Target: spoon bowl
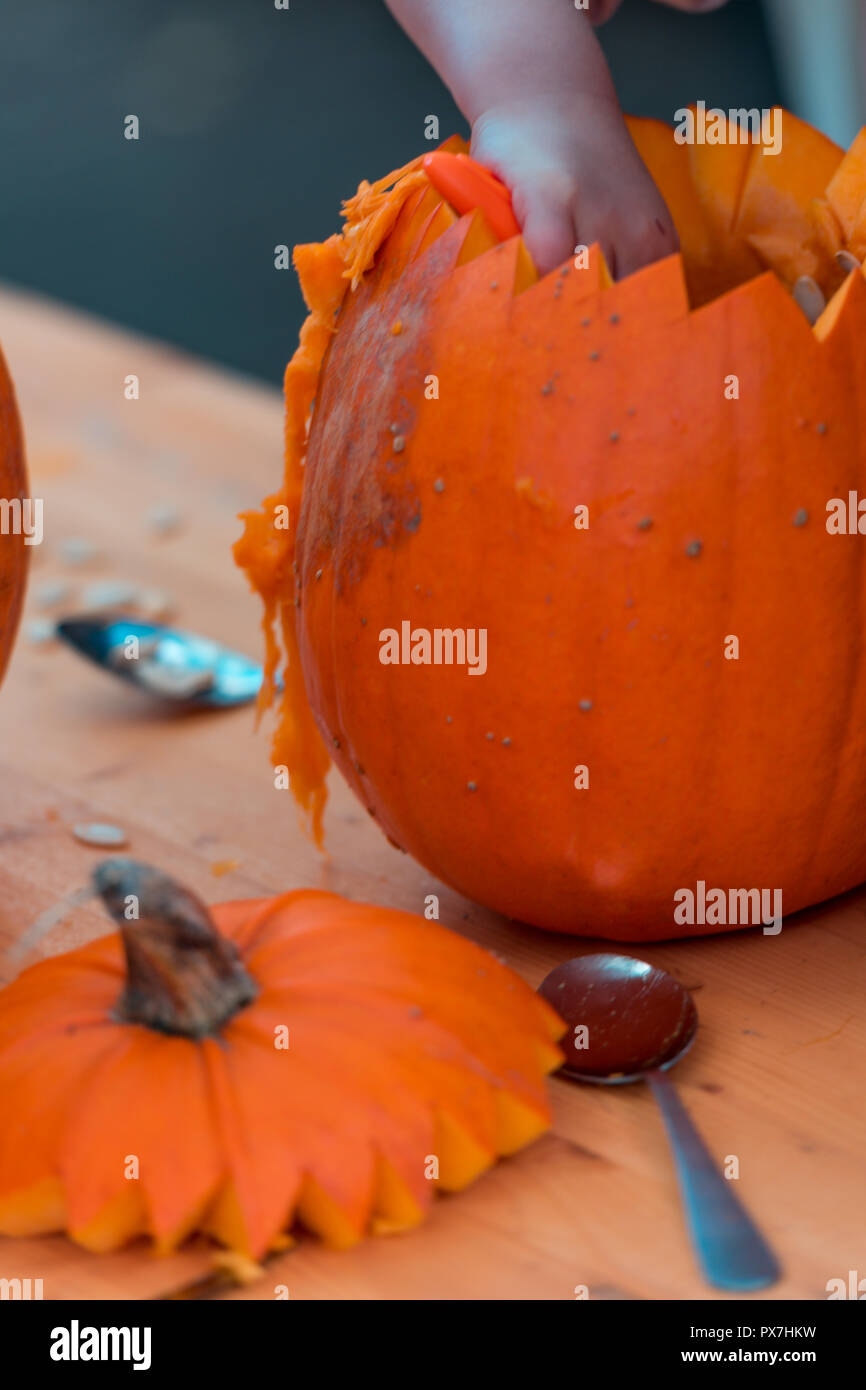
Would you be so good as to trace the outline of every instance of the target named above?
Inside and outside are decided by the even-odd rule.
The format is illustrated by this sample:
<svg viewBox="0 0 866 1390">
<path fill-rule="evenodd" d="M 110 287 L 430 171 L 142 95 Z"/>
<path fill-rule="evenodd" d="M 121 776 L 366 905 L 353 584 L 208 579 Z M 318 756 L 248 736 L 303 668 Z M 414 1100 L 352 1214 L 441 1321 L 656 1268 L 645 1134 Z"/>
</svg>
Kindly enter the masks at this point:
<svg viewBox="0 0 866 1390">
<path fill-rule="evenodd" d="M 618 1085 L 647 1080 L 660 1107 L 674 1158 L 689 1230 L 698 1261 L 709 1284 L 730 1292 L 748 1292 L 776 1282 L 780 1272 L 776 1258 L 698 1134 L 667 1072 L 691 1048 L 697 1034 L 698 1014 L 690 992 L 667 972 L 638 959 L 610 952 L 577 957 L 553 969 L 538 990 L 570 1027 L 562 1044 L 566 1058 L 560 1075 L 584 1083 Z"/>
<path fill-rule="evenodd" d="M 114 675 L 135 685 L 157 699 L 191 708 L 227 708 L 247 703 L 257 697 L 264 673 L 258 663 L 212 639 L 121 614 L 111 615 L 85 614 L 60 620 L 56 626 L 57 636 L 85 658 Z"/>
<path fill-rule="evenodd" d="M 644 1080 L 649 1070 L 670 1068 L 693 1045 L 698 1023 L 697 1010 L 690 992 L 667 972 L 635 958 L 609 953 L 581 956 L 554 969 L 546 978 L 539 991 L 566 1020 L 579 1020 L 586 1033 L 576 1034 L 574 1028 L 563 1044 L 567 1056 L 563 1071 L 579 1080 L 618 1086 Z"/>
</svg>

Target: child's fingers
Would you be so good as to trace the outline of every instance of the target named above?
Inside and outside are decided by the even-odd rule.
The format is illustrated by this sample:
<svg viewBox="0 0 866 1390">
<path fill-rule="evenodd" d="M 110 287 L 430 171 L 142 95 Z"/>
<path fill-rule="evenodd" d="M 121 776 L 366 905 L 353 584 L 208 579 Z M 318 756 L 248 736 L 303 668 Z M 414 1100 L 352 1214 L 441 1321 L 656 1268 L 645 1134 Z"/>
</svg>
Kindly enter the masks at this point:
<svg viewBox="0 0 866 1390">
<path fill-rule="evenodd" d="M 573 213 L 578 242 L 584 246 L 599 242 L 612 275 L 618 279 L 679 250 L 679 240 L 667 207 L 649 177 L 643 182 L 623 188 L 623 195 L 613 204 L 608 200 L 584 191 Z"/>
<path fill-rule="evenodd" d="M 515 211 L 522 226 L 522 236 L 539 274 L 543 275 L 561 265 L 573 252 L 575 241 L 575 230 L 571 208 L 567 202 L 539 194 L 515 198 Z"/>
<path fill-rule="evenodd" d="M 674 253 L 679 249 L 679 239 L 670 221 L 660 217 L 629 224 L 615 240 L 615 251 L 616 265 L 613 273 L 619 278 L 629 275 L 645 266 Z"/>
<path fill-rule="evenodd" d="M 545 275 L 574 255 L 578 247 L 599 244 L 612 276 L 620 278 L 679 249 L 679 240 L 667 207 L 651 179 L 647 176 L 624 190 L 622 198 L 612 201 L 608 190 L 594 191 L 584 184 L 578 193 L 567 199 L 552 192 L 549 186 L 522 188 L 514 192 L 514 209 L 521 227 L 524 241 L 540 274 Z"/>
</svg>

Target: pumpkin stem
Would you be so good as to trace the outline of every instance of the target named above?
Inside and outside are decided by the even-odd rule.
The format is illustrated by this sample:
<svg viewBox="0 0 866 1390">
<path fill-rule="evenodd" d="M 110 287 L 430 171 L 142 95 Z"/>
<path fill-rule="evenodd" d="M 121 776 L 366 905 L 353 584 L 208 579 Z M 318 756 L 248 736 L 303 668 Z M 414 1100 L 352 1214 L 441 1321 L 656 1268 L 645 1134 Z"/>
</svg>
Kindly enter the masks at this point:
<svg viewBox="0 0 866 1390">
<path fill-rule="evenodd" d="M 258 987 L 246 970 L 233 943 L 218 933 L 206 907 L 196 895 L 157 869 L 129 858 L 118 857 L 103 860 L 93 872 L 93 884 L 120 930 L 126 957 L 127 983 L 113 1013 L 119 1020 L 141 1024 L 165 1033 L 193 1038 L 210 1036 L 258 995 Z"/>
</svg>

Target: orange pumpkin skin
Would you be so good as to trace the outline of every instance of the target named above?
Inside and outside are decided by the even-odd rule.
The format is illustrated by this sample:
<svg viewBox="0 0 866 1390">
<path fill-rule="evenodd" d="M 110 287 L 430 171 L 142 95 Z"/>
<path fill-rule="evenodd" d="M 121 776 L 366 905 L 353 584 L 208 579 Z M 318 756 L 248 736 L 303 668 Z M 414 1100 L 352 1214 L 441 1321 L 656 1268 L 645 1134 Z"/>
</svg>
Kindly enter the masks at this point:
<svg viewBox="0 0 866 1390">
<path fill-rule="evenodd" d="M 846 243 L 842 202 L 822 198 L 842 152 L 789 117 L 783 156 L 720 149 L 718 190 L 712 186 L 712 148 L 683 151 L 701 197 L 680 199 L 683 252 L 612 286 L 594 254 L 588 270 L 566 266 L 537 283 L 518 239 L 495 246 L 476 216 L 456 220 L 432 190 L 412 191 L 368 274 L 346 296 L 320 376 L 308 442 L 295 554 L 297 635 L 309 701 L 325 745 L 354 791 L 392 840 L 457 889 L 512 917 L 555 930 L 634 941 L 719 931 L 734 922 L 677 923 L 674 897 L 679 889 L 781 889 L 786 915 L 866 879 L 866 664 L 862 660 L 866 583 L 862 537 L 827 534 L 827 501 L 866 491 L 866 283 L 837 269 L 832 252 Z M 414 629 L 485 629 L 488 668 L 381 663 L 382 633 L 408 620 Z M 800 273 L 816 276 L 832 301 L 814 330 L 791 298 L 790 284 Z M 837 179 L 852 230 L 865 223 L 851 212 L 866 189 L 851 159 Z M 671 133 L 637 133 L 651 168 L 654 144 L 673 160 Z M 662 188 L 675 205 L 676 180 L 665 165 Z M 589 529 L 576 529 L 575 508 L 589 507 Z M 588 769 L 589 787 L 575 787 L 577 768 Z M 739 399 L 725 392 L 735 373 Z"/>
<path fill-rule="evenodd" d="M 28 549 L 21 534 L 3 534 L 0 529 L 0 682 L 3 677 L 12 649 L 23 603 L 27 569 Z M 25 497 L 27 484 L 22 433 L 14 390 L 3 356 L 0 352 L 0 499 L 11 500 Z"/>
<path fill-rule="evenodd" d="M 25 970 L 0 996 L 0 1233 L 29 1236 L 62 1229 L 91 1251 L 108 1251 L 143 1233 L 164 1253 L 195 1231 L 202 1231 L 253 1259 L 286 1243 L 284 1234 L 297 1218 L 335 1247 L 352 1245 L 368 1230 L 383 1234 L 415 1225 L 427 1214 L 436 1188 L 462 1189 L 503 1154 L 520 1148 L 548 1127 L 550 1116 L 544 1076 L 562 1062 L 554 1042 L 565 1026 L 532 990 L 488 953 L 434 923 L 318 892 L 294 892 L 272 899 L 223 904 L 211 910 L 218 932 L 232 940 L 260 993 L 213 1037 L 193 1041 L 113 1017 L 126 978 L 120 937 L 114 934 Z M 430 1155 L 439 1158 L 438 1178 L 430 1168 Z M 130 1181 L 131 1159 L 140 1165 Z"/>
</svg>

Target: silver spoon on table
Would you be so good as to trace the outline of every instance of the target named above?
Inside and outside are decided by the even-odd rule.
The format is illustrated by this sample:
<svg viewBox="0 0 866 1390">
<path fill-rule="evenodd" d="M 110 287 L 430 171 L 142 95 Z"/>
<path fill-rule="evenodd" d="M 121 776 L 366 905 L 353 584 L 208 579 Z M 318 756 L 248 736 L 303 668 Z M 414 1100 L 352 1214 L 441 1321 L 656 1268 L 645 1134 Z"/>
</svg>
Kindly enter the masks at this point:
<svg viewBox="0 0 866 1390">
<path fill-rule="evenodd" d="M 209 638 L 124 615 L 84 614 L 60 620 L 56 625 L 56 633 L 64 642 L 93 663 L 162 700 L 196 708 L 229 708 L 256 699 L 264 674 L 261 665 Z"/>
<path fill-rule="evenodd" d="M 570 1027 L 561 1044 L 567 1057 L 561 1075 L 582 1082 L 617 1085 L 647 1080 L 661 1109 L 674 1159 L 691 1239 L 704 1276 L 711 1285 L 730 1292 L 748 1292 L 776 1282 L 781 1272 L 776 1258 L 735 1193 L 732 1182 L 724 1178 L 694 1126 L 667 1072 L 693 1043 L 699 1018 L 690 992 L 665 971 L 628 956 L 608 953 L 577 957 L 553 969 L 538 990 Z"/>
</svg>

